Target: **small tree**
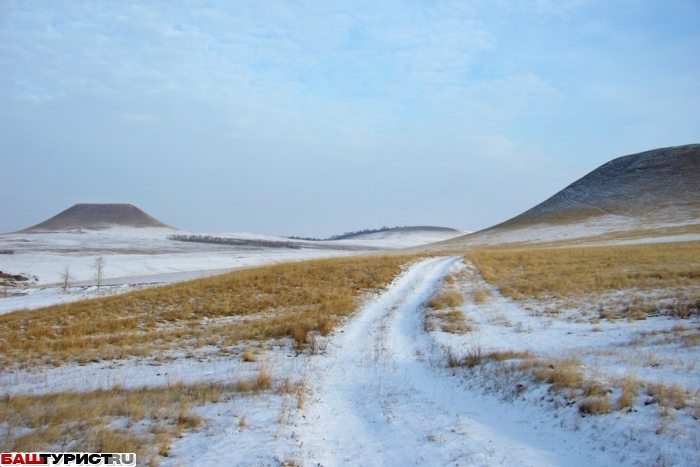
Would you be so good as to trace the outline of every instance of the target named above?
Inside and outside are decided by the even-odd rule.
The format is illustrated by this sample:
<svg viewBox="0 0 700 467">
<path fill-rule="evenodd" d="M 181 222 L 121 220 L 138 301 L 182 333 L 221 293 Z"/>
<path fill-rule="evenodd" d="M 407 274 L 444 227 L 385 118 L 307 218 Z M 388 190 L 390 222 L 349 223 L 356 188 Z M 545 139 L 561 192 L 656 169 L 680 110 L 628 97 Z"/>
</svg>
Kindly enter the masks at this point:
<svg viewBox="0 0 700 467">
<path fill-rule="evenodd" d="M 63 270 L 62 270 L 60 274 L 61 282 L 62 289 L 64 294 L 67 292 L 67 286 L 68 288 L 70 282 L 73 278 L 73 277 L 70 271 L 70 263 L 66 265 L 65 266 Z"/>
<path fill-rule="evenodd" d="M 104 269 L 106 264 L 106 260 L 102 256 L 98 256 L 94 261 L 93 266 L 94 271 L 94 275 L 99 294 L 100 289 L 103 278 Z"/>
</svg>

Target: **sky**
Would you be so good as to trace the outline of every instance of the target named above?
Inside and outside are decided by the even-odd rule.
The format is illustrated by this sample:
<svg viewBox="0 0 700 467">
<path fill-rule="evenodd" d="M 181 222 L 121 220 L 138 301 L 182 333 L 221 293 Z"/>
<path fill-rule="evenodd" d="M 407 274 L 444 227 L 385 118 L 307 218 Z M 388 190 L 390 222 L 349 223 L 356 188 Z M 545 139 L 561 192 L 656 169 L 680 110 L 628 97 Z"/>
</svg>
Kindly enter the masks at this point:
<svg viewBox="0 0 700 467">
<path fill-rule="evenodd" d="M 40 222 L 77 203 L 131 203 L 172 226 L 192 231 L 237 232 L 323 237 L 348 231 L 398 225 L 435 225 L 478 231 L 523 212 L 612 158 L 656 148 L 700 142 L 700 3 L 696 1 L 617 0 L 329 1 L 14 1 L 0 1 L 0 233 L 17 230 Z"/>
</svg>

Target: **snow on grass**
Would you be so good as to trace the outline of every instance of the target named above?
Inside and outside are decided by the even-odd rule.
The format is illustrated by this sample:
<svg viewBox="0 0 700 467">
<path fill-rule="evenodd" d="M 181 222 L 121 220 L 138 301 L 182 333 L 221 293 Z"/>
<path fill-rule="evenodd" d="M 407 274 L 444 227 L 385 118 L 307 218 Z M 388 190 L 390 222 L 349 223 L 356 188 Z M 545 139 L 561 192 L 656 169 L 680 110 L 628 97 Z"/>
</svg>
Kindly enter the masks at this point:
<svg viewBox="0 0 700 467">
<path fill-rule="evenodd" d="M 73 232 L 17 233 L 0 235 L 0 250 L 14 251 L 13 255 L 0 255 L 0 270 L 14 274 L 28 275 L 31 279 L 28 283 L 9 289 L 0 288 L 0 314 L 24 308 L 29 309 L 59 303 L 70 302 L 96 296 L 94 261 L 100 255 L 105 261 L 101 292 L 105 294 L 124 292 L 147 285 L 174 282 L 224 273 L 236 269 L 286 261 L 292 261 L 323 257 L 347 255 L 413 246 L 450 238 L 461 233 L 425 230 L 391 233 L 381 236 L 351 240 L 319 242 L 294 240 L 302 249 L 250 247 L 174 241 L 167 238 L 169 234 L 181 232 L 170 229 L 113 227 L 109 229 Z M 248 240 L 293 241 L 282 237 L 249 233 L 206 233 L 200 234 Z M 65 292 L 60 285 L 67 266 L 70 274 L 69 286 Z"/>
<path fill-rule="evenodd" d="M 550 429 L 559 428 L 579 433 L 581 445 L 611 454 L 615 464 L 632 465 L 697 465 L 700 461 L 700 363 L 697 351 L 700 340 L 700 319 L 696 316 L 682 320 L 666 316 L 650 316 L 643 320 L 601 320 L 593 324 L 587 319 L 575 320 L 568 314 L 545 313 L 557 307 L 548 300 L 519 302 L 502 297 L 496 288 L 485 282 L 472 264 L 459 264 L 451 272 L 466 301 L 459 307 L 469 321 L 472 331 L 462 334 L 434 331 L 433 335 L 439 344 L 449 351 L 455 373 L 461 377 L 468 390 L 499 399 L 519 412 L 539 408 L 539 416 Z"/>
<path fill-rule="evenodd" d="M 126 229 L 122 228 L 78 233 L 7 234 L 0 236 L 0 249 L 14 251 L 14 255 L 0 255 L 0 270 L 14 274 L 24 274 L 39 279 L 24 286 L 0 288 L 0 313 L 26 308 L 34 308 L 96 296 L 94 260 L 101 255 L 105 261 L 101 292 L 105 294 L 125 292 L 146 285 L 168 283 L 219 274 L 236 269 L 273 263 L 361 253 L 361 248 L 313 249 L 309 248 L 291 249 L 237 247 L 167 240 L 170 229 Z M 66 294 L 60 285 L 65 267 L 69 267 L 70 279 Z M 256 239 L 260 237 L 241 233 L 240 237 Z"/>
<path fill-rule="evenodd" d="M 212 348 L 170 350 L 156 355 L 0 372 L 0 393 L 7 395 L 80 392 L 114 388 L 167 388 L 179 384 L 224 383 L 253 379 L 264 369 L 278 389 L 238 394 L 187 407 L 192 416 L 202 421 L 182 429 L 156 458 L 163 465 L 338 465 L 419 464 L 442 465 L 699 465 L 700 371 L 697 354 L 699 321 L 697 316 L 682 320 L 666 316 L 651 316 L 644 320 L 574 320 L 572 314 L 546 313 L 556 305 L 546 301 L 516 301 L 501 296 L 496 288 L 485 282 L 471 263 L 464 264 L 461 257 L 423 259 L 407 269 L 381 294 L 371 298 L 341 327 L 325 338 L 316 337 L 302 354 L 294 350 L 291 340 L 241 343 L 224 351 Z M 458 308 L 470 326 L 449 328 L 457 332 L 443 332 L 438 325 L 425 332 L 426 305 L 435 292 L 447 285 L 464 297 L 441 306 Z M 560 367 L 573 381 L 547 382 Z M 448 353 L 455 366 L 448 366 Z M 464 364 L 471 355 L 473 365 Z"/>
<path fill-rule="evenodd" d="M 569 223 L 552 223 L 542 222 L 534 224 L 517 225 L 491 228 L 435 245 L 426 245 L 423 249 L 440 251 L 489 246 L 500 247 L 507 244 L 526 245 L 549 244 L 583 245 L 587 244 L 600 245 L 605 244 L 616 245 L 646 243 L 675 242 L 700 240 L 700 228 L 696 219 L 685 215 L 656 218 L 640 217 L 607 214 Z"/>
</svg>

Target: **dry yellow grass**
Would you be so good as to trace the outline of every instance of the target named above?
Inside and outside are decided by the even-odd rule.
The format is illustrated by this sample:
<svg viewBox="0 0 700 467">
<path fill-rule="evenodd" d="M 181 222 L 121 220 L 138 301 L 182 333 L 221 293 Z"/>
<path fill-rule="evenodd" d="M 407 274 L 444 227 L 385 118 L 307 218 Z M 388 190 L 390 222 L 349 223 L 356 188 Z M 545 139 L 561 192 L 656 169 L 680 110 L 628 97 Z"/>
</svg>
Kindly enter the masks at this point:
<svg viewBox="0 0 700 467">
<path fill-rule="evenodd" d="M 459 292 L 451 288 L 449 289 L 444 289 L 439 291 L 432 296 L 428 303 L 430 307 L 436 310 L 441 310 L 447 308 L 455 308 L 459 306 L 463 303 L 463 297 Z"/>
<path fill-rule="evenodd" d="M 622 386 L 622 391 L 620 396 L 616 402 L 617 409 L 621 409 L 633 406 L 636 398 L 638 383 L 634 378 L 630 376 L 626 376 L 623 381 Z"/>
<path fill-rule="evenodd" d="M 594 380 L 585 382 L 583 389 L 582 395 L 584 398 L 597 397 L 599 398 L 607 396 L 608 391 L 601 382 L 596 380 Z"/>
<path fill-rule="evenodd" d="M 246 346 L 243 351 L 241 355 L 241 359 L 245 362 L 254 362 L 256 359 L 256 351 L 249 346 Z"/>
<path fill-rule="evenodd" d="M 656 382 L 658 383 L 648 384 L 646 390 L 647 395 L 652 397 L 651 398 L 648 403 L 657 403 L 662 410 L 672 408 L 676 410 L 688 406 L 692 396 L 689 391 L 676 384 L 667 385 L 662 382 Z"/>
<path fill-rule="evenodd" d="M 610 290 L 678 287 L 696 285 L 700 279 L 700 241 L 657 244 L 615 246 L 481 250 L 468 253 L 465 257 L 476 265 L 485 280 L 498 286 L 502 294 L 515 299 L 556 297 L 562 298 L 594 292 L 598 293 Z"/>
<path fill-rule="evenodd" d="M 485 280 L 498 287 L 501 294 L 512 299 L 526 301 L 526 306 L 535 316 L 551 315 L 579 322 L 587 321 L 594 323 L 601 319 L 611 320 L 624 319 L 631 322 L 645 319 L 651 315 L 663 314 L 683 319 L 700 313 L 700 241 L 659 244 L 554 248 L 500 249 L 475 251 L 467 254 L 466 259 L 472 261 Z"/>
<path fill-rule="evenodd" d="M 602 414 L 608 413 L 612 411 L 612 407 L 606 394 L 605 396 L 593 397 L 589 397 L 585 398 L 579 402 L 578 407 L 580 413 L 585 414 L 597 415 Z"/>
<path fill-rule="evenodd" d="M 484 289 L 477 289 L 473 291 L 475 302 L 479 304 L 485 302 L 486 298 L 488 297 L 490 293 L 488 290 Z"/>
<path fill-rule="evenodd" d="M 468 349 L 466 353 L 460 358 L 453 349 L 448 347 L 446 351 L 446 357 L 448 366 L 452 368 L 463 366 L 469 368 L 475 367 L 491 361 L 500 362 L 511 360 L 519 360 L 525 362 L 531 362 L 535 361 L 535 357 L 533 353 L 529 351 L 518 351 L 512 350 L 483 352 L 480 345 L 477 344 Z"/>
<path fill-rule="evenodd" d="M 463 334 L 474 330 L 472 323 L 467 322 L 467 319 L 463 311 L 456 309 L 463 303 L 464 299 L 461 293 L 455 289 L 453 275 L 448 275 L 441 288 L 436 291 L 428 301 L 428 306 L 425 310 L 425 329 L 428 331 L 433 331 L 439 328 L 442 331 L 457 334 Z"/>
<path fill-rule="evenodd" d="M 535 357 L 533 353 L 528 350 L 522 351 L 508 350 L 503 351 L 494 351 L 488 352 L 485 356 L 486 360 L 497 361 L 501 361 L 521 359 L 532 359 Z"/>
<path fill-rule="evenodd" d="M 556 359 L 552 358 L 545 361 L 541 361 L 533 368 L 532 373 L 536 380 L 544 382 L 551 385 L 552 389 L 557 390 L 567 389 L 572 390 L 577 390 L 582 388 L 584 384 L 584 375 L 581 366 L 581 362 L 574 358 L 570 358 Z"/>
<path fill-rule="evenodd" d="M 292 337 L 300 350 L 305 345 L 310 331 L 326 335 L 346 316 L 356 309 L 360 294 L 386 286 L 411 258 L 395 255 L 375 256 L 337 258 L 280 264 L 238 271 L 219 276 L 136 291 L 128 294 L 82 301 L 34 310 L 24 310 L 0 316 L 0 364 L 6 366 L 44 363 L 58 365 L 71 361 L 82 363 L 95 360 L 121 358 L 125 356 L 147 356 L 159 352 L 186 347 L 195 348 L 210 345 L 224 348 L 246 340 Z"/>
<path fill-rule="evenodd" d="M 459 356 L 449 347 L 445 354 L 447 365 L 451 368 L 464 367 L 471 369 L 481 366 L 495 387 L 499 386 L 497 382 L 499 378 L 509 381 L 504 375 L 510 373 L 517 373 L 536 382 L 547 384 L 550 391 L 558 393 L 568 401 L 577 402 L 579 413 L 594 415 L 609 413 L 614 410 L 623 410 L 634 406 L 640 388 L 645 387 L 648 398 L 644 404 L 657 404 L 662 416 L 670 415 L 671 411 L 689 407 L 693 418 L 700 419 L 700 390 L 692 391 L 679 385 L 660 382 L 650 384 L 639 380 L 630 375 L 604 383 L 587 375 L 581 362 L 574 357 L 558 358 L 537 356 L 530 351 L 501 351 L 483 352 L 480 345 L 471 347 L 463 356 Z M 613 405 L 609 397 L 615 390 L 619 390 L 619 395 Z M 487 365 L 493 362 L 497 365 Z"/>
<path fill-rule="evenodd" d="M 301 383 L 293 384 L 286 382 L 276 386 L 262 366 L 257 376 L 249 380 L 240 380 L 230 383 L 173 384 L 166 387 L 145 387 L 133 389 L 115 388 L 81 392 L 71 391 L 40 395 L 5 395 L 0 398 L 0 425 L 4 426 L 3 435 L 0 439 L 0 449 L 4 452 L 25 452 L 55 450 L 54 446 L 61 446 L 61 450 L 89 452 L 135 452 L 139 459 L 150 459 L 152 463 L 157 455 L 167 455 L 171 441 L 184 430 L 193 429 L 206 421 L 192 409 L 199 405 L 223 401 L 239 393 L 255 393 L 266 390 L 275 389 L 282 393 L 293 393 L 301 388 Z"/>
</svg>

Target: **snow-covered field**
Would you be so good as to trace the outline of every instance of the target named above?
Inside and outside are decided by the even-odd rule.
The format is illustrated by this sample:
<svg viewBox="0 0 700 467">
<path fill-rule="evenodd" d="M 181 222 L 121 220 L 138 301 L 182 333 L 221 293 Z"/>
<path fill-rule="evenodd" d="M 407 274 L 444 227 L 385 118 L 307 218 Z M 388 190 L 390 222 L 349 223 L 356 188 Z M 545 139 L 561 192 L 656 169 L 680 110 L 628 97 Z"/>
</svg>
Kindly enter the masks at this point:
<svg viewBox="0 0 700 467">
<path fill-rule="evenodd" d="M 626 216 L 609 214 L 589 218 L 581 221 L 560 224 L 544 223 L 530 224 L 523 226 L 506 227 L 480 231 L 473 234 L 436 244 L 429 248 L 446 251 L 450 248 L 460 248 L 492 245 L 513 244 L 540 244 L 562 242 L 582 245 L 625 244 L 700 240 L 700 229 L 696 218 L 680 216 L 676 218 L 671 216 L 663 219 L 652 219 L 635 216 Z"/>
<path fill-rule="evenodd" d="M 308 408 L 299 412 L 284 433 L 293 443 L 287 454 L 290 459 L 305 465 L 599 465 L 616 463 L 613 455 L 595 449 L 579 452 L 586 443 L 576 432 L 548 426 L 548 413 L 538 413 L 536 407 L 524 407 L 520 410 L 466 387 L 464 377 L 454 376 L 446 367 L 444 349 L 423 328 L 423 306 L 445 274 L 460 262 L 459 256 L 424 261 L 395 283 L 391 291 L 372 303 L 330 343 L 327 355 L 311 359 L 308 372 L 313 375 Z"/>
<path fill-rule="evenodd" d="M 478 352 L 485 357 L 492 352 L 529 352 L 532 360 L 547 362 L 570 360 L 584 377 L 584 386 L 603 388 L 605 399 L 610 401 L 611 413 L 591 415 L 579 411 L 579 404 L 586 399 L 581 395 L 571 398 L 566 389 L 560 392 L 554 391 L 548 385 L 533 381 L 528 371 L 517 371 L 517 364 L 495 361 L 476 366 L 472 369 L 457 369 L 455 374 L 462 379 L 467 391 L 498 400 L 513 411 L 522 413 L 527 426 L 540 436 L 549 437 L 549 431 L 574 433 L 576 439 L 563 442 L 580 453 L 578 457 L 569 449 L 570 459 L 554 462 L 550 465 L 700 465 L 700 357 L 696 343 L 700 335 L 700 318 L 679 319 L 660 315 L 641 320 L 601 320 L 594 324 L 572 313 L 557 315 L 545 313 L 552 303 L 531 301 L 526 306 L 501 296 L 496 288 L 486 283 L 472 264 L 457 264 L 452 270 L 456 288 L 468 299 L 460 306 L 472 330 L 464 334 L 433 332 L 436 344 L 459 357 Z M 655 387 L 682 389 L 688 397 L 685 406 L 676 408 L 662 407 L 650 392 Z M 617 408 L 625 379 L 635 384 L 635 399 L 630 407 Z M 475 300 L 474 291 L 486 291 L 486 299 Z M 522 465 L 507 460 L 505 465 Z M 629 291 L 616 292 L 619 298 Z"/>
<path fill-rule="evenodd" d="M 390 249 L 399 248 L 408 248 L 447 240 L 465 235 L 471 232 L 448 229 L 441 229 L 399 228 L 400 229 L 357 235 L 347 239 L 339 240 L 332 243 L 343 245 L 351 246 L 362 246 L 367 247 L 372 246 Z"/>
<path fill-rule="evenodd" d="M 666 336 L 695 336 L 700 328 L 698 316 L 683 320 L 659 315 L 642 321 L 588 322 L 540 314 L 498 294 L 461 256 L 424 259 L 411 265 L 382 293 L 367 297 L 362 307 L 328 338 L 319 337 L 307 351 L 296 355 L 288 341 L 269 342 L 253 362 L 211 349 L 183 350 L 164 356 L 140 357 L 0 372 L 0 394 L 45 393 L 115 387 L 167 386 L 180 382 L 225 382 L 253 376 L 263 368 L 278 380 L 304 381 L 303 390 L 297 394 L 270 392 L 242 395 L 191 408 L 206 420 L 174 441 L 160 465 L 475 465 L 479 466 L 700 465 L 700 360 L 696 347 Z M 137 275 L 153 277 L 192 277 L 199 272 L 332 254 L 353 254 L 362 249 L 272 251 L 228 251 L 220 246 L 173 242 L 156 236 L 136 248 L 133 241 L 91 232 L 88 243 L 66 233 L 58 247 L 45 246 L 43 252 L 24 251 L 15 255 L 13 268 L 36 255 L 37 275 L 49 277 L 69 257 L 79 280 L 90 281 L 90 263 L 99 254 L 118 270 L 112 276 Z M 448 368 L 447 354 L 461 357 L 477 349 L 485 355 L 493 351 L 528 351 L 541 360 L 573 358 L 586 378 L 609 388 L 612 402 L 620 396 L 618 381 L 628 376 L 643 386 L 656 384 L 687 389 L 692 398 L 683 408 L 663 407 L 640 389 L 632 406 L 595 416 L 580 412 L 576 401 L 500 361 L 467 368 Z M 453 287 L 467 299 L 461 307 L 472 329 L 463 335 L 425 329 L 425 304 L 449 273 Z M 478 301 L 471 298 L 475 290 L 489 290 L 486 299 Z M 43 303 L 65 296 L 54 287 Z M 2 239 L 19 251 L 20 238 Z M 25 298 L 42 292 L 36 287 Z M 1 298 L 0 302 L 12 303 L 13 298 Z"/>
<path fill-rule="evenodd" d="M 12 255 L 0 254 L 0 271 L 12 274 L 21 274 L 31 278 L 27 283 L 7 290 L 0 289 L 0 313 L 25 308 L 33 308 L 88 298 L 96 295 L 95 260 L 101 256 L 105 262 L 101 285 L 103 294 L 124 292 L 138 287 L 183 280 L 223 273 L 235 269 L 273 263 L 341 255 L 359 254 L 419 245 L 446 239 L 458 234 L 426 231 L 378 235 L 349 240 L 319 242 L 291 240 L 280 237 L 247 233 L 200 233 L 196 234 L 248 240 L 274 241 L 298 244 L 301 248 L 280 248 L 222 245 L 168 240 L 167 236 L 174 233 L 186 233 L 177 230 L 156 228 L 130 228 L 120 227 L 102 230 L 85 230 L 80 232 L 20 233 L 0 235 L 0 251 L 14 251 Z M 70 281 L 65 294 L 61 285 L 65 269 L 69 267 Z"/>
<path fill-rule="evenodd" d="M 611 323 L 594 332 L 589 325 L 545 321 L 531 316 L 517 305 L 495 293 L 482 304 L 469 303 L 463 308 L 478 330 L 464 335 L 424 331 L 424 303 L 439 286 L 446 273 L 463 277 L 456 285 L 466 295 L 472 288 L 485 286 L 459 256 L 424 260 L 397 279 L 385 293 L 368 303 L 345 325 L 320 346 L 321 354 L 296 356 L 279 349 L 267 355 L 268 364 L 279 375 L 298 375 L 309 381 L 302 408 L 295 400 L 266 396 L 254 401 L 243 399 L 203 408 L 202 412 L 212 423 L 176 442 L 165 465 L 180 465 L 197 461 L 207 465 L 353 465 L 495 465 L 528 466 L 700 465 L 700 435 L 697 408 L 664 411 L 642 393 L 630 409 L 592 416 L 580 413 L 576 405 L 524 375 L 502 374 L 492 366 L 471 370 L 446 368 L 446 349 L 459 353 L 480 346 L 485 354 L 492 350 L 529 350 L 542 357 L 577 356 L 588 376 L 602 381 L 620 376 L 621 361 L 640 351 L 624 347 L 642 333 L 662 332 L 680 324 L 677 320 L 662 318 L 632 323 Z M 631 365 L 640 380 L 700 388 L 697 353 L 672 346 L 650 349 L 665 365 Z M 691 328 L 699 324 L 697 320 L 683 323 Z M 240 426 L 241 417 L 245 417 L 245 427 Z"/>
</svg>

